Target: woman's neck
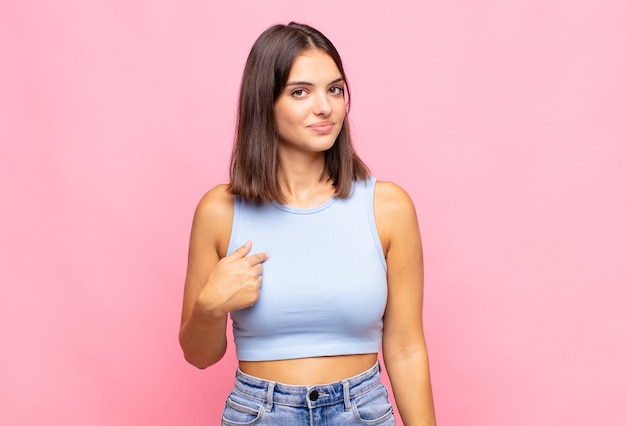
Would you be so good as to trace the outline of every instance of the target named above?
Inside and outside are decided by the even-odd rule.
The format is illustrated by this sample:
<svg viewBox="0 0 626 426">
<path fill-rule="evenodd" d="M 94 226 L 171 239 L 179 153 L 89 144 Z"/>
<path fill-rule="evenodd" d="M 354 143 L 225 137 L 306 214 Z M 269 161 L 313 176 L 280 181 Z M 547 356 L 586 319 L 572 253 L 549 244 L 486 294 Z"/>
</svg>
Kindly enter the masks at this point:
<svg viewBox="0 0 626 426">
<path fill-rule="evenodd" d="M 299 208 L 307 208 L 322 204 L 332 197 L 335 192 L 335 188 L 329 178 L 325 173 L 325 166 L 323 155 L 315 158 L 309 158 L 305 161 L 295 161 L 281 158 L 278 174 L 278 179 L 283 193 L 286 199 L 286 205 Z"/>
</svg>

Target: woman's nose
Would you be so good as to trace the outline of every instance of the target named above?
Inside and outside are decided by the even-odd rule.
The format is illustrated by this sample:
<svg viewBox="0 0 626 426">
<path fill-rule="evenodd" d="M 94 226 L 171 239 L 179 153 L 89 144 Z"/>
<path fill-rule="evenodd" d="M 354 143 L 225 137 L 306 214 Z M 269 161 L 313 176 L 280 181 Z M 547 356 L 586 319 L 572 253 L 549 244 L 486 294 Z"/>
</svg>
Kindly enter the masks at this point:
<svg viewBox="0 0 626 426">
<path fill-rule="evenodd" d="M 317 115 L 326 116 L 330 114 L 332 110 L 332 106 L 326 94 L 321 94 L 317 96 L 316 101 L 314 112 Z"/>
</svg>

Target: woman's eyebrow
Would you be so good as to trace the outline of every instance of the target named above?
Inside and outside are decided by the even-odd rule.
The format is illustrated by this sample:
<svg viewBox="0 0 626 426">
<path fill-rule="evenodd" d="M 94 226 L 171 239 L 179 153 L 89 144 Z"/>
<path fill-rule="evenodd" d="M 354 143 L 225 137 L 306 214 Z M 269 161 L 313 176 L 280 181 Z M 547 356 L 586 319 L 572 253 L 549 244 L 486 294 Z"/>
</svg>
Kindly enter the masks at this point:
<svg viewBox="0 0 626 426">
<path fill-rule="evenodd" d="M 294 81 L 286 84 L 286 88 L 288 86 L 313 86 L 313 83 L 311 83 L 303 81 Z"/>
<path fill-rule="evenodd" d="M 340 77 L 336 79 L 329 83 L 329 85 L 331 85 L 339 83 L 344 81 L 344 78 L 342 77 Z"/>
<path fill-rule="evenodd" d="M 288 82 L 285 87 L 292 86 L 314 86 L 314 84 L 309 82 L 303 81 L 295 81 L 291 82 Z M 332 85 L 343 81 L 344 79 L 340 77 L 328 83 L 328 85 Z"/>
</svg>

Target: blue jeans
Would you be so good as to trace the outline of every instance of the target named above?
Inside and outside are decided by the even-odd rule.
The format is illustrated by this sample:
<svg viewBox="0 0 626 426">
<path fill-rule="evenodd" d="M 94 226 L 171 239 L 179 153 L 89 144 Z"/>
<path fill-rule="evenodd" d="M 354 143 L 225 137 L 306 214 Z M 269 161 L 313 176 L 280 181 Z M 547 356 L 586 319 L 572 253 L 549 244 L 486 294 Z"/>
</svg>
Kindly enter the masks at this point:
<svg viewBox="0 0 626 426">
<path fill-rule="evenodd" d="M 292 386 L 253 377 L 237 370 L 235 385 L 226 401 L 221 424 L 225 426 L 256 425 L 320 426 L 329 425 L 395 425 L 394 410 L 388 399 L 387 390 L 380 381 L 380 368 L 378 363 L 371 368 L 354 377 L 330 384 L 307 386 Z"/>
</svg>

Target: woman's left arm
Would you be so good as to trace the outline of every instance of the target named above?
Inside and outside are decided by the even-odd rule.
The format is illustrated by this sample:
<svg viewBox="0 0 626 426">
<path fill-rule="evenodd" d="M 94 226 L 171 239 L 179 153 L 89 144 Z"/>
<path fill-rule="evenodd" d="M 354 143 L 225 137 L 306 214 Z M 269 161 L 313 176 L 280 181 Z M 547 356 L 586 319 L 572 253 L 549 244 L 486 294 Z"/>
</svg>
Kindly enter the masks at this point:
<svg viewBox="0 0 626 426">
<path fill-rule="evenodd" d="M 430 378 L 428 357 L 422 322 L 423 282 L 423 264 L 421 238 L 415 208 L 408 194 L 400 187 L 391 182 L 376 182 L 374 205 L 376 223 L 386 257 L 388 282 L 388 300 L 384 316 L 383 351 L 385 366 L 390 379 L 392 388 L 399 413 L 405 426 L 432 426 L 436 424 Z"/>
</svg>

